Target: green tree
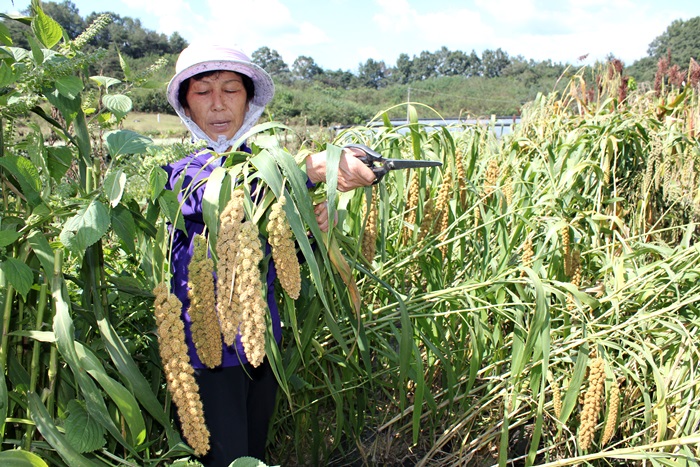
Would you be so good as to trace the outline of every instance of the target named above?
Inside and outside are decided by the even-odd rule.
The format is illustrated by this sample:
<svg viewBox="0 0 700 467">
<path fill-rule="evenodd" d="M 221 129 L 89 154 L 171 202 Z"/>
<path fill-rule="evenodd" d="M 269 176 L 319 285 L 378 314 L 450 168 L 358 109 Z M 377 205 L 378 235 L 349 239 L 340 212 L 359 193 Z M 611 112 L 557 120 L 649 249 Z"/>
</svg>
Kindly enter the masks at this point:
<svg viewBox="0 0 700 467">
<path fill-rule="evenodd" d="M 405 53 L 401 53 L 398 58 L 396 64 L 394 76 L 397 83 L 402 84 L 408 84 L 411 80 L 413 72 L 413 63 L 409 56 Z"/>
<path fill-rule="evenodd" d="M 317 81 L 325 85 L 333 88 L 350 89 L 360 86 L 360 81 L 358 77 L 349 71 L 339 69 L 334 71 L 325 71 L 316 77 Z"/>
<path fill-rule="evenodd" d="M 280 54 L 275 50 L 273 50 L 266 46 L 263 46 L 252 53 L 252 61 L 261 67 L 274 77 L 283 74 L 288 74 L 290 71 L 288 66 L 284 61 Z"/>
<path fill-rule="evenodd" d="M 176 30 L 169 38 L 170 52 L 176 54 L 183 50 L 183 49 L 187 47 L 188 43 Z"/>
<path fill-rule="evenodd" d="M 444 58 L 444 60 L 438 65 L 438 73 L 442 76 L 446 76 L 465 75 L 471 66 L 471 59 L 467 54 L 461 51 L 450 51 Z"/>
<path fill-rule="evenodd" d="M 365 63 L 359 65 L 358 75 L 360 81 L 363 86 L 377 89 L 384 86 L 384 79 L 387 71 L 385 63 L 382 61 L 377 61 L 371 58 L 369 58 Z"/>
<path fill-rule="evenodd" d="M 500 76 L 505 68 L 510 65 L 511 61 L 506 52 L 505 52 L 500 48 L 494 51 L 490 50 L 485 50 L 482 54 L 482 72 L 484 77 L 491 78 Z"/>
<path fill-rule="evenodd" d="M 295 79 L 305 81 L 310 81 L 323 72 L 323 70 L 315 63 L 314 59 L 308 56 L 299 56 L 294 62 L 292 66 L 292 74 Z"/>
<path fill-rule="evenodd" d="M 438 67 L 438 56 L 428 51 L 422 51 L 418 57 L 414 57 L 412 61 L 411 74 L 411 81 L 421 81 L 438 75 L 437 71 Z"/>
</svg>

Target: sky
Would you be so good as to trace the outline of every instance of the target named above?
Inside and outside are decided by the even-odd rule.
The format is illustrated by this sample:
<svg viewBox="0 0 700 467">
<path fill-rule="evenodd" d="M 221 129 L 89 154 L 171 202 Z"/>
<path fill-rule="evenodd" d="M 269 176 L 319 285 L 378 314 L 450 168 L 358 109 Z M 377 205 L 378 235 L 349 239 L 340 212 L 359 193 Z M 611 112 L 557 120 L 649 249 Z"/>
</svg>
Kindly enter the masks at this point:
<svg viewBox="0 0 700 467">
<path fill-rule="evenodd" d="M 119 0 L 107 2 L 103 0 L 71 0 L 83 18 L 93 12 L 108 11 L 140 20 L 144 28 L 169 35 L 176 31 L 189 42 L 204 40 L 224 41 L 237 45 L 249 55 L 264 45 L 278 52 L 290 67 L 298 56 L 311 57 L 322 69 L 355 71 L 370 58 L 393 67 L 400 54 L 407 53 L 410 59 L 424 51 L 435 52 L 443 46 L 452 51 L 459 50 L 481 56 L 484 50 L 502 50 L 512 57 L 520 56 L 537 61 L 550 60 L 556 63 L 583 65 L 601 61 L 611 54 L 628 65 L 646 56 L 649 44 L 666 30 L 674 20 L 686 20 L 700 16 L 700 0 L 321 0 Z M 0 12 L 12 13 L 28 8 L 27 0 L 1 0 Z"/>
</svg>

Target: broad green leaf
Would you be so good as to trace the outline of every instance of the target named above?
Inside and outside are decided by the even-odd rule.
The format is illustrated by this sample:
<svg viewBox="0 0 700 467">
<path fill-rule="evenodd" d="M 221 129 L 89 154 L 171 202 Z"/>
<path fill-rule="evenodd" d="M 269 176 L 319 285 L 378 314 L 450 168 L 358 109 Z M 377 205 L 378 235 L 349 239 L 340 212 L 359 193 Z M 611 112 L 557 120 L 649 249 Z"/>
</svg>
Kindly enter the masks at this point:
<svg viewBox="0 0 700 467">
<path fill-rule="evenodd" d="M 148 147 L 152 144 L 152 140 L 131 130 L 117 130 L 106 134 L 105 138 L 105 142 L 110 155 L 114 157 L 125 154 L 137 154 L 145 152 Z"/>
<path fill-rule="evenodd" d="M 40 397 L 35 392 L 28 392 L 27 397 L 31 417 L 40 433 L 49 445 L 53 447 L 63 460 L 70 466 L 99 467 L 100 465 L 83 456 L 78 452 L 66 441 L 65 436 L 60 433 L 48 411 L 41 401 Z"/>
<path fill-rule="evenodd" d="M 89 205 L 82 209 L 73 217 L 66 222 L 62 231 L 59 236 L 62 243 L 69 249 L 75 252 L 83 252 L 91 245 L 98 241 L 108 230 L 110 223 L 110 217 L 107 208 L 99 201 L 93 200 Z"/>
<path fill-rule="evenodd" d="M 0 166 L 4 168 L 16 179 L 19 184 L 23 194 L 32 207 L 35 207 L 41 203 L 40 190 L 41 192 L 41 179 L 38 171 L 35 165 L 27 158 L 17 156 L 7 155 L 0 159 Z"/>
<path fill-rule="evenodd" d="M 36 230 L 28 234 L 27 241 L 38 258 L 41 265 L 44 270 L 44 274 L 48 277 L 52 277 L 54 270 L 54 252 L 45 236 L 43 232 Z"/>
<path fill-rule="evenodd" d="M 99 86 L 104 86 L 106 90 L 107 89 L 112 85 L 121 83 L 121 81 L 115 78 L 102 76 L 93 76 L 89 78 Z"/>
<path fill-rule="evenodd" d="M 131 111 L 133 106 L 132 100 L 128 96 L 121 94 L 107 94 L 103 96 L 102 101 L 106 108 L 116 116 L 118 120 L 124 117 L 127 113 Z"/>
<path fill-rule="evenodd" d="M 117 204 L 111 211 L 111 221 L 112 227 L 119 238 L 123 246 L 128 253 L 132 254 L 136 254 L 135 239 L 137 235 L 135 222 L 130 210 L 126 208 L 121 204 Z"/>
<path fill-rule="evenodd" d="M 127 61 L 126 61 L 121 53 L 121 51 L 117 49 L 118 56 L 119 58 L 120 66 L 124 74 L 125 80 L 128 81 L 132 81 L 132 75 L 130 67 Z"/>
<path fill-rule="evenodd" d="M 56 88 L 60 95 L 72 100 L 76 98 L 84 88 L 83 82 L 79 77 L 75 76 L 66 76 L 58 79 L 55 84 Z"/>
<path fill-rule="evenodd" d="M 6 63 L 3 60 L 0 64 L 0 87 L 4 87 L 14 83 L 16 81 L 16 77 L 14 71 L 11 66 Z"/>
<path fill-rule="evenodd" d="M 13 42 L 10 33 L 9 29 L 5 25 L 3 22 L 0 22 L 0 43 L 6 46 L 11 46 Z"/>
<path fill-rule="evenodd" d="M 164 190 L 158 198 L 158 202 L 161 209 L 165 214 L 169 221 L 179 229 L 186 233 L 186 229 L 183 217 L 180 211 L 179 201 L 177 195 L 174 191 Z"/>
<path fill-rule="evenodd" d="M 52 178 L 58 182 L 61 182 L 61 180 L 71 166 L 73 158 L 73 154 L 70 148 L 66 146 L 48 146 L 48 155 L 47 166 Z"/>
<path fill-rule="evenodd" d="M 233 461 L 228 467 L 269 467 L 265 463 L 253 457 L 240 457 Z"/>
<path fill-rule="evenodd" d="M 9 450 L 7 451 L 0 452 L 0 465 L 7 467 L 48 467 L 48 464 L 38 456 L 32 452 L 20 450 Z"/>
<path fill-rule="evenodd" d="M 44 13 L 38 2 L 32 4 L 32 7 L 34 11 L 34 16 L 32 20 L 31 27 L 37 39 L 48 49 L 50 49 L 58 43 L 63 36 L 63 31 L 59 23 Z"/>
<path fill-rule="evenodd" d="M 21 233 L 15 231 L 5 230 L 0 230 L 0 247 L 5 247 L 15 242 L 19 238 L 21 237 Z"/>
<path fill-rule="evenodd" d="M 151 201 L 155 201 L 160 195 L 164 188 L 168 180 L 168 176 L 166 172 L 162 167 L 156 166 L 151 171 L 149 175 L 149 193 Z"/>
<path fill-rule="evenodd" d="M 92 452 L 103 447 L 105 443 L 105 429 L 92 418 L 91 418 L 81 403 L 75 400 L 72 400 L 68 403 L 67 410 L 69 414 L 64 423 L 65 432 L 67 441 L 80 453 Z"/>
<path fill-rule="evenodd" d="M 20 62 L 29 57 L 32 54 L 28 50 L 18 47 L 8 47 L 2 50 L 10 53 L 16 62 Z"/>
<path fill-rule="evenodd" d="M 6 258 L 0 265 L 0 269 L 5 275 L 8 281 L 22 296 L 26 301 L 26 296 L 30 289 L 33 283 L 33 274 L 31 268 L 21 261 L 15 258 Z"/>
<path fill-rule="evenodd" d="M 45 96 L 49 102 L 61 112 L 61 114 L 65 120 L 65 125 L 68 126 L 78 118 L 82 114 L 81 105 L 81 99 L 78 98 L 74 99 L 70 99 L 61 95 L 56 89 L 55 91 L 46 93 Z"/>
<path fill-rule="evenodd" d="M 110 171 L 105 177 L 103 189 L 112 207 L 115 207 L 120 201 L 123 195 L 126 183 L 126 175 L 121 169 L 116 171 Z"/>
</svg>

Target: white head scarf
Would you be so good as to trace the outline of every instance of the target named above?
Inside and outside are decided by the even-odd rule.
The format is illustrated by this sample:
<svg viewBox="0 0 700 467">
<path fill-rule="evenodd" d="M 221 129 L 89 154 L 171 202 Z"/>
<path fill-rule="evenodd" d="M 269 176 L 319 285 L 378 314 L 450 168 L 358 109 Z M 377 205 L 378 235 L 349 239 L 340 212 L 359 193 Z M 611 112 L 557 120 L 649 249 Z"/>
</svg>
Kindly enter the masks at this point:
<svg viewBox="0 0 700 467">
<path fill-rule="evenodd" d="M 212 149 L 217 152 L 223 152 L 233 145 L 237 139 L 253 127 L 274 95 L 274 85 L 270 76 L 259 66 L 253 63 L 249 57 L 236 47 L 201 43 L 190 45 L 181 52 L 176 64 L 176 73 L 168 84 L 167 93 L 168 100 L 185 125 L 191 131 L 193 138 L 205 140 Z M 251 78 L 254 86 L 254 97 L 248 104 L 248 108 L 241 127 L 232 138 L 227 139 L 221 134 L 216 141 L 209 137 L 186 113 L 178 98 L 180 86 L 184 81 L 199 73 L 218 70 L 231 71 L 243 74 Z"/>
</svg>

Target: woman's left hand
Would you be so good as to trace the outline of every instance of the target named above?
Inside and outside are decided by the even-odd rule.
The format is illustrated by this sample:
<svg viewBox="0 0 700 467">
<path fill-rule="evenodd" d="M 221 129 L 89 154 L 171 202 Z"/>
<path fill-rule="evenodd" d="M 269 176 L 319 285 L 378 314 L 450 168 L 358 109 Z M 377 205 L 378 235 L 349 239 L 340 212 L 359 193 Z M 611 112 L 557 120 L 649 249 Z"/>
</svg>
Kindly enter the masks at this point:
<svg viewBox="0 0 700 467">
<path fill-rule="evenodd" d="M 328 213 L 328 206 L 327 201 L 323 201 L 323 202 L 314 206 L 314 212 L 319 226 L 322 232 L 328 232 L 330 225 Z M 338 220 L 336 211 L 333 225 L 336 225 Z"/>
</svg>

